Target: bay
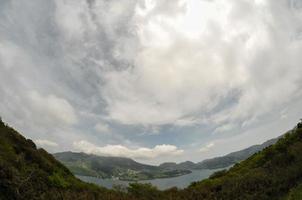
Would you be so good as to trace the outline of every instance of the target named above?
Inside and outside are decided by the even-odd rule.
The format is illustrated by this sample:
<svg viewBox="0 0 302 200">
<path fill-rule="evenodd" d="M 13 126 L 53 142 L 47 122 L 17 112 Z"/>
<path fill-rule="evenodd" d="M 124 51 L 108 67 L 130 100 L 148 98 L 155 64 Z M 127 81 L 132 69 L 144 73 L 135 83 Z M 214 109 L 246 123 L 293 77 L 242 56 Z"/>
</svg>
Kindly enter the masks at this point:
<svg viewBox="0 0 302 200">
<path fill-rule="evenodd" d="M 193 182 L 202 180 L 207 178 L 213 173 L 222 169 L 209 170 L 211 169 L 205 169 L 203 170 L 192 170 L 192 173 L 181 176 L 169 178 L 165 178 L 148 180 L 136 181 L 139 183 L 150 183 L 158 188 L 158 189 L 163 190 L 168 189 L 172 187 L 184 188 L 188 186 Z M 110 189 L 115 185 L 121 185 L 127 187 L 130 182 L 131 184 L 131 181 L 123 181 L 115 179 L 103 179 L 94 177 L 84 176 L 76 176 L 80 179 L 86 182 L 93 183 Z"/>
</svg>

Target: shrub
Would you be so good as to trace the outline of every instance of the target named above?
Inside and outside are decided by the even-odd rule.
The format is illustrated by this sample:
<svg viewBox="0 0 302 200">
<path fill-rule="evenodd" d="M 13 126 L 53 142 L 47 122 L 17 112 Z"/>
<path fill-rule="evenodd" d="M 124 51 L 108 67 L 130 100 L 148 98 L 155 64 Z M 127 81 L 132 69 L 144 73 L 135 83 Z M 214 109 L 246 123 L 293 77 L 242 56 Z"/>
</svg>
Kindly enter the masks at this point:
<svg viewBox="0 0 302 200">
<path fill-rule="evenodd" d="M 51 184 L 52 185 L 56 187 L 62 188 L 66 188 L 70 186 L 70 183 L 67 182 L 64 178 L 65 177 L 63 177 L 57 173 L 52 174 L 54 175 L 49 176 L 49 180 Z"/>
</svg>

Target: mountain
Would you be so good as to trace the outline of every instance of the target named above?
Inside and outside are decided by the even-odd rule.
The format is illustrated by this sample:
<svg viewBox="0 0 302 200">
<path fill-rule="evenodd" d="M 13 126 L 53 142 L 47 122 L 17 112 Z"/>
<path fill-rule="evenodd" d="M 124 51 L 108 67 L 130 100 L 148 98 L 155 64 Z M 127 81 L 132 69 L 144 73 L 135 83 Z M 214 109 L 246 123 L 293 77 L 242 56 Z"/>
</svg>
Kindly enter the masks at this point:
<svg viewBox="0 0 302 200">
<path fill-rule="evenodd" d="M 173 177 L 187 174 L 192 172 L 185 169 L 165 169 L 155 166 L 148 165 L 139 163 L 129 158 L 115 157 L 110 157 L 91 155 L 83 153 L 64 152 L 54 154 L 55 158 L 60 161 L 71 170 L 74 174 L 78 175 L 99 177 L 104 178 L 118 178 L 121 180 L 140 180 Z"/>
<path fill-rule="evenodd" d="M 160 164 L 159 167 L 163 169 L 167 169 L 171 170 L 176 169 L 180 170 L 183 169 L 191 170 L 198 169 L 216 169 L 225 168 L 235 164 L 241 161 L 246 159 L 252 155 L 277 142 L 279 138 L 275 138 L 258 145 L 254 145 L 239 151 L 233 152 L 228 154 L 224 156 L 207 159 L 200 162 L 196 163 L 189 161 L 178 163 L 179 164 L 172 162 L 168 162 Z"/>
<path fill-rule="evenodd" d="M 181 170 L 181 169 L 185 170 L 183 169 L 191 170 L 195 168 L 196 164 L 193 162 L 189 161 L 185 161 L 185 162 L 178 163 L 178 164 L 174 162 L 168 162 L 160 164 L 159 167 L 163 169 L 171 170 L 176 169 Z"/>
<path fill-rule="evenodd" d="M 160 163 L 159 168 L 166 169 L 173 169 L 177 168 L 178 164 L 174 162 L 166 162 L 161 164 Z"/>
<path fill-rule="evenodd" d="M 213 159 L 208 159 L 204 160 L 201 162 L 197 163 L 194 167 L 196 169 L 215 169 L 224 168 L 230 166 L 239 162 L 246 159 L 257 152 L 258 152 L 271 145 L 274 144 L 278 141 L 278 137 L 273 139 L 269 140 L 259 145 L 254 145 L 247 148 L 239 151 L 233 152 L 224 156 L 212 158 Z"/>
</svg>

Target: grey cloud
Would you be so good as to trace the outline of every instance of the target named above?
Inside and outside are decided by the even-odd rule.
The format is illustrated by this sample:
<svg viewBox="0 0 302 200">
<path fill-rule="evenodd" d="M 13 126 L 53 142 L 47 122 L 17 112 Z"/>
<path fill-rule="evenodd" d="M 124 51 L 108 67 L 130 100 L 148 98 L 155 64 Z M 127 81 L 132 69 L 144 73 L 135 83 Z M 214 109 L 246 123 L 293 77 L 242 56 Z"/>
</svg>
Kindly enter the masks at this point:
<svg viewBox="0 0 302 200">
<path fill-rule="evenodd" d="M 141 43 L 140 38 L 149 33 L 153 33 L 146 23 L 159 23 L 151 20 L 160 13 L 172 16 L 176 14 L 184 15 L 187 2 L 165 3 L 156 0 L 145 22 L 143 16 L 136 16 L 135 11 L 139 7 L 143 10 L 142 1 L 121 2 L 117 1 L 49 1 L 46 6 L 40 2 L 15 2 L 7 3 L 6 8 L 2 14 L 7 17 L 2 19 L 2 48 L 16 52 L 9 55 L 3 51 L 3 69 L 14 75 L 12 79 L 21 82 L 27 91 L 34 87 L 38 91 L 47 88 L 49 94 L 55 94 L 64 98 L 85 113 L 94 112 L 125 124 L 167 124 L 190 119 L 193 124 L 201 113 L 208 113 L 223 102 L 226 95 L 234 90 L 243 91 L 234 108 L 220 112 L 227 120 L 253 117 L 256 107 L 262 107 L 266 113 L 267 105 L 273 106 L 277 94 L 271 94 L 272 88 L 283 87 L 287 95 L 292 95 L 300 87 L 294 83 L 299 82 L 299 69 L 296 64 L 299 60 L 297 54 L 300 48 L 299 41 L 290 41 L 290 34 L 297 32 L 300 25 L 297 19 L 283 1 L 276 3 L 268 1 L 262 6 L 249 1 L 228 1 L 229 14 L 226 29 L 233 31 L 232 27 L 240 27 L 237 32 L 227 33 L 215 18 L 209 25 L 209 35 L 205 34 L 196 39 L 186 37 L 176 28 L 169 27 L 165 24 L 157 24 L 163 33 L 168 35 L 168 44 L 155 46 Z M 9 63 L 14 55 L 23 61 L 24 69 L 16 68 L 22 63 Z M 260 95 L 263 99 L 262 103 L 251 105 Z M 297 9 L 298 2 L 292 2 L 293 7 Z M 279 59 L 286 54 L 289 59 Z M 286 76 L 279 76 L 286 70 Z M 220 4 L 213 0 L 210 4 Z M 29 13 L 33 8 L 36 12 Z M 47 74 L 49 79 L 42 75 Z M 7 65 L 14 65 L 14 68 Z"/>
<path fill-rule="evenodd" d="M 1 100 L 0 111 L 3 118 L 18 129 L 24 131 L 27 136 L 40 139 L 39 134 L 51 140 L 52 135 L 56 135 L 73 132 L 77 134 L 84 134 L 74 130 L 74 126 L 89 128 L 87 121 L 92 120 L 91 129 L 103 118 L 105 103 L 100 93 L 103 83 L 102 77 L 105 72 L 129 66 L 132 58 L 131 52 L 135 52 L 136 40 L 134 36 L 131 18 L 134 13 L 135 1 L 124 3 L 117 1 L 90 1 L 90 4 L 84 1 L 13 1 L 1 2 L 0 37 L 0 83 Z M 59 108 L 62 113 L 55 114 L 56 106 L 64 106 Z M 65 121 L 69 127 L 59 125 Z M 33 90 L 36 95 L 29 95 Z M 70 140 L 78 136 L 70 136 Z M 134 50 L 129 51 L 126 47 Z M 73 117 L 63 117 L 68 115 Z"/>
<path fill-rule="evenodd" d="M 229 131 L 230 127 L 248 127 L 262 117 L 281 112 L 289 104 L 294 104 L 301 99 L 302 74 L 300 53 L 302 49 L 301 30 L 301 0 L 264 0 L 250 1 L 246 0 L 200 1 L 208 10 L 201 10 L 207 14 L 199 18 L 185 19 L 194 32 L 182 24 L 181 20 L 189 10 L 189 1 L 154 1 L 150 8 L 143 0 L 120 1 L 68 0 L 41 1 L 11 0 L 0 2 L 0 114 L 5 120 L 35 139 L 43 139 L 56 142 L 56 138 L 63 139 L 65 134 L 69 136 L 68 141 L 58 144 L 71 148 L 71 142 L 76 141 L 94 139 L 99 142 L 122 142 L 127 140 L 124 126 L 132 130 L 151 129 L 160 130 L 160 126 L 168 125 L 177 126 L 191 126 L 195 125 L 216 126 L 217 132 Z M 109 130 L 110 134 L 96 133 L 96 129 L 101 132 Z M 202 31 L 197 34 L 195 28 Z M 300 103 L 295 108 L 301 109 Z"/>
<path fill-rule="evenodd" d="M 289 102 L 288 98 L 296 95 L 301 85 L 301 69 L 299 65 L 300 59 L 297 55 L 301 48 L 300 40 L 292 40 L 291 35 L 297 32 L 300 23 L 284 1 L 237 1 L 230 0 L 225 2 L 211 2 L 221 9 L 225 8 L 226 21 L 221 23 L 220 18 L 212 19 L 206 33 L 202 33 L 198 39 L 192 39 L 182 35 L 181 30 L 166 25 L 164 17 L 159 23 L 156 19 L 149 18 L 150 26 L 143 27 L 142 36 L 151 35 L 151 43 L 147 40 L 142 50 L 138 53 L 135 67 L 119 72 L 113 72 L 108 75 L 103 94 L 106 98 L 108 115 L 113 119 L 126 124 L 167 124 L 195 116 L 196 112 L 201 115 L 208 113 L 224 101 L 224 97 L 234 90 L 241 91 L 236 103 L 230 108 L 213 113 L 207 118 L 213 118 L 213 123 L 232 122 L 242 122 L 251 120 L 280 107 Z M 156 25 L 153 31 L 153 23 Z"/>
</svg>

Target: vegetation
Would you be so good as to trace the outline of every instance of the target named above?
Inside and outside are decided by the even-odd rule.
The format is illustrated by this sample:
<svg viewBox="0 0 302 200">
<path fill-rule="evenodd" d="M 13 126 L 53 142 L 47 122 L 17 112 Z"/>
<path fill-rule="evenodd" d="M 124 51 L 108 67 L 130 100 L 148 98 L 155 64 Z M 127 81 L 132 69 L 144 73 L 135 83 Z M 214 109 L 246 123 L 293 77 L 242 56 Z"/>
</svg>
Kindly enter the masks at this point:
<svg viewBox="0 0 302 200">
<path fill-rule="evenodd" d="M 255 154 L 246 160 L 236 165 L 226 172 L 217 173 L 209 179 L 196 183 L 194 183 L 188 188 L 183 191 L 186 195 L 188 199 L 271 199 L 281 199 L 289 193 L 291 189 L 296 187 L 300 183 L 302 182 L 302 158 L 301 154 L 302 150 L 302 128 L 297 127 L 283 136 L 276 144 L 266 148 L 262 151 Z M 293 191 L 293 194 L 298 194 L 297 192 Z"/>
<path fill-rule="evenodd" d="M 285 200 L 301 200 L 302 198 L 302 184 L 299 184 L 298 186 L 290 190 L 290 192 L 286 198 L 283 199 Z"/>
<path fill-rule="evenodd" d="M 114 191 L 105 189 L 94 185 L 85 183 L 75 178 L 71 172 L 51 155 L 42 149 L 37 149 L 35 144 L 31 140 L 26 139 L 14 130 L 5 124 L 0 119 L 0 200 L 38 200 L 42 199 L 49 200 L 65 199 L 63 200 L 76 199 L 82 200 L 105 199 L 132 199 L 125 194 L 120 194 Z"/>
<path fill-rule="evenodd" d="M 34 199 L 62 199 L 67 200 L 71 199 L 76 200 L 87 199 L 134 200 L 138 199 L 145 200 L 201 200 L 269 200 L 273 199 L 288 200 L 296 200 L 301 199 L 302 193 L 302 124 L 300 123 L 291 131 L 286 134 L 275 144 L 255 154 L 226 171 L 217 172 L 208 179 L 198 182 L 192 183 L 188 188 L 181 190 L 176 188 L 172 188 L 164 191 L 160 191 L 155 187 L 149 184 L 132 184 L 126 189 L 116 187 L 115 190 L 109 190 L 90 184 L 86 184 L 75 178 L 69 170 L 57 161 L 52 156 L 42 149 L 37 149 L 35 145 L 31 140 L 27 140 L 13 129 L 0 122 L 0 199 Z"/>
</svg>

